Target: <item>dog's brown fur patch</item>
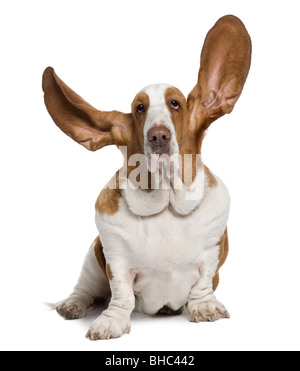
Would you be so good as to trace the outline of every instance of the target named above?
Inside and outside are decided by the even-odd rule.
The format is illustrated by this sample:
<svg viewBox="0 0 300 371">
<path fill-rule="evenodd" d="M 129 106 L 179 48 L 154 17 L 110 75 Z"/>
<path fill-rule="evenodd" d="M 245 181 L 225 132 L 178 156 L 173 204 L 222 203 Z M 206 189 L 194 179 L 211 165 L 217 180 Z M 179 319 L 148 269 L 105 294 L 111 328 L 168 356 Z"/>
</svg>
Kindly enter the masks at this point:
<svg viewBox="0 0 300 371">
<path fill-rule="evenodd" d="M 99 237 L 98 235 L 94 241 L 94 250 L 97 261 L 99 264 L 104 273 L 106 274 L 106 261 L 103 252 L 103 247 Z"/>
<path fill-rule="evenodd" d="M 204 170 L 205 174 L 208 184 L 209 188 L 213 188 L 217 186 L 218 184 L 217 180 L 216 179 L 209 169 L 204 165 Z"/>
<path fill-rule="evenodd" d="M 213 278 L 213 291 L 215 291 L 219 283 L 219 272 L 218 272 L 220 268 L 224 263 L 227 257 L 229 249 L 227 226 L 224 232 L 224 233 L 220 239 L 218 244 L 219 246 L 219 264 L 218 264 L 216 272 Z"/>
<path fill-rule="evenodd" d="M 113 275 L 112 270 L 111 272 L 111 268 L 109 264 L 107 264 L 106 267 L 106 274 L 109 280 L 112 280 L 114 276 Z"/>
</svg>

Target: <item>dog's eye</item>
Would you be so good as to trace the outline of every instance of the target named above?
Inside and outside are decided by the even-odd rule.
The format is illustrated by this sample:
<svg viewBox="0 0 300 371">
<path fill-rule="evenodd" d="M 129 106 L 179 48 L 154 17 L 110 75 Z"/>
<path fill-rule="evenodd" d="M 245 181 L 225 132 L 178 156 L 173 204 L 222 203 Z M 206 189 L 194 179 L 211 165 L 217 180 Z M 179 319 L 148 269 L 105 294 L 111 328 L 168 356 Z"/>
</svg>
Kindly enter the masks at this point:
<svg viewBox="0 0 300 371">
<path fill-rule="evenodd" d="M 141 104 L 137 106 L 137 113 L 142 114 L 140 113 L 144 112 L 144 106 L 145 105 Z"/>
<path fill-rule="evenodd" d="M 174 110 L 178 110 L 180 106 L 179 102 L 175 100 L 172 100 L 171 103 L 171 108 L 176 109 Z"/>
</svg>

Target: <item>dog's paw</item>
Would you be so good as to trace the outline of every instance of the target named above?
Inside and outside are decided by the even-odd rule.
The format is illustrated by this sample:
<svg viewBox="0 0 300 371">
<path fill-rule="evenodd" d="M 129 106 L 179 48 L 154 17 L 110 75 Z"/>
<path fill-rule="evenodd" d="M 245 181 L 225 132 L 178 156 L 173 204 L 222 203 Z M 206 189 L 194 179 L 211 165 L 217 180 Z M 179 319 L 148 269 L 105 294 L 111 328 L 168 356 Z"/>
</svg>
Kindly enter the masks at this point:
<svg viewBox="0 0 300 371">
<path fill-rule="evenodd" d="M 56 310 L 59 315 L 66 319 L 78 319 L 86 316 L 88 309 L 85 303 L 78 300 L 72 300 L 68 299 L 65 301 L 60 302 L 56 307 Z"/>
<path fill-rule="evenodd" d="M 104 315 L 102 315 L 94 321 L 91 326 L 86 335 L 86 337 L 92 340 L 109 339 L 121 337 L 125 333 L 130 333 L 130 324 L 128 321 L 124 321 L 124 319 L 112 318 L 107 317 Z"/>
<path fill-rule="evenodd" d="M 190 319 L 191 322 L 199 322 L 208 321 L 213 322 L 221 318 L 230 318 L 230 316 L 228 312 L 222 303 L 215 299 L 212 300 L 207 302 L 191 304 L 189 305 Z"/>
</svg>

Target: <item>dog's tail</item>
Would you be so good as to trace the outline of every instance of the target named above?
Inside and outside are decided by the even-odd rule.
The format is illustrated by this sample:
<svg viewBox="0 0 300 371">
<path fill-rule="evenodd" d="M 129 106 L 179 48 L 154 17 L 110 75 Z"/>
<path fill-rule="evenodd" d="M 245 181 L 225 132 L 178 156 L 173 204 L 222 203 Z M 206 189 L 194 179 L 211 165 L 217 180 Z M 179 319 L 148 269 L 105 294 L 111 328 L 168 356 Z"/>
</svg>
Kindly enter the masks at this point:
<svg viewBox="0 0 300 371">
<path fill-rule="evenodd" d="M 55 310 L 57 306 L 59 303 L 60 302 L 53 303 L 47 302 L 43 302 L 43 303 L 47 308 L 48 306 L 48 310 Z"/>
</svg>

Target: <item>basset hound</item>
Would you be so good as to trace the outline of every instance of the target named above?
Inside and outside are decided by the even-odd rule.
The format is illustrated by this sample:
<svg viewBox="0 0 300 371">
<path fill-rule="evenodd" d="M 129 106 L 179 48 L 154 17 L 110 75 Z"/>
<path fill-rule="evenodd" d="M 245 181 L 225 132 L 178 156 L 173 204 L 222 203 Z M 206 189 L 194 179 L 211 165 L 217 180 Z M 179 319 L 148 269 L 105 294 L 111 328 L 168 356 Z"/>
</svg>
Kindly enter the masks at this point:
<svg viewBox="0 0 300 371">
<path fill-rule="evenodd" d="M 43 88 L 46 107 L 57 126 L 70 137 L 91 151 L 95 151 L 107 145 L 116 145 L 124 155 L 124 164 L 101 192 L 96 201 L 96 223 L 99 233 L 87 253 L 78 282 L 68 298 L 58 303 L 56 307 L 57 312 L 67 320 L 84 317 L 96 298 L 104 297 L 110 299 L 108 307 L 91 325 L 86 336 L 92 340 L 116 338 L 130 331 L 130 317 L 133 310 L 149 314 L 180 314 L 185 307 L 191 322 L 214 321 L 220 318 L 230 318 L 224 305 L 217 300 L 214 294 L 219 282 L 219 270 L 227 257 L 228 249 L 227 224 L 230 201 L 228 192 L 223 182 L 204 165 L 201 159 L 201 146 L 206 131 L 212 122 L 232 110 L 241 93 L 249 71 L 251 58 L 251 40 L 243 23 L 235 16 L 229 15 L 219 19 L 207 35 L 203 46 L 197 84 L 186 99 L 178 89 L 170 85 L 162 84 L 150 85 L 141 90 L 133 100 L 130 113 L 126 114 L 116 111 L 106 112 L 95 109 L 72 90 L 59 78 L 50 66 L 45 70 L 43 76 Z"/>
</svg>

